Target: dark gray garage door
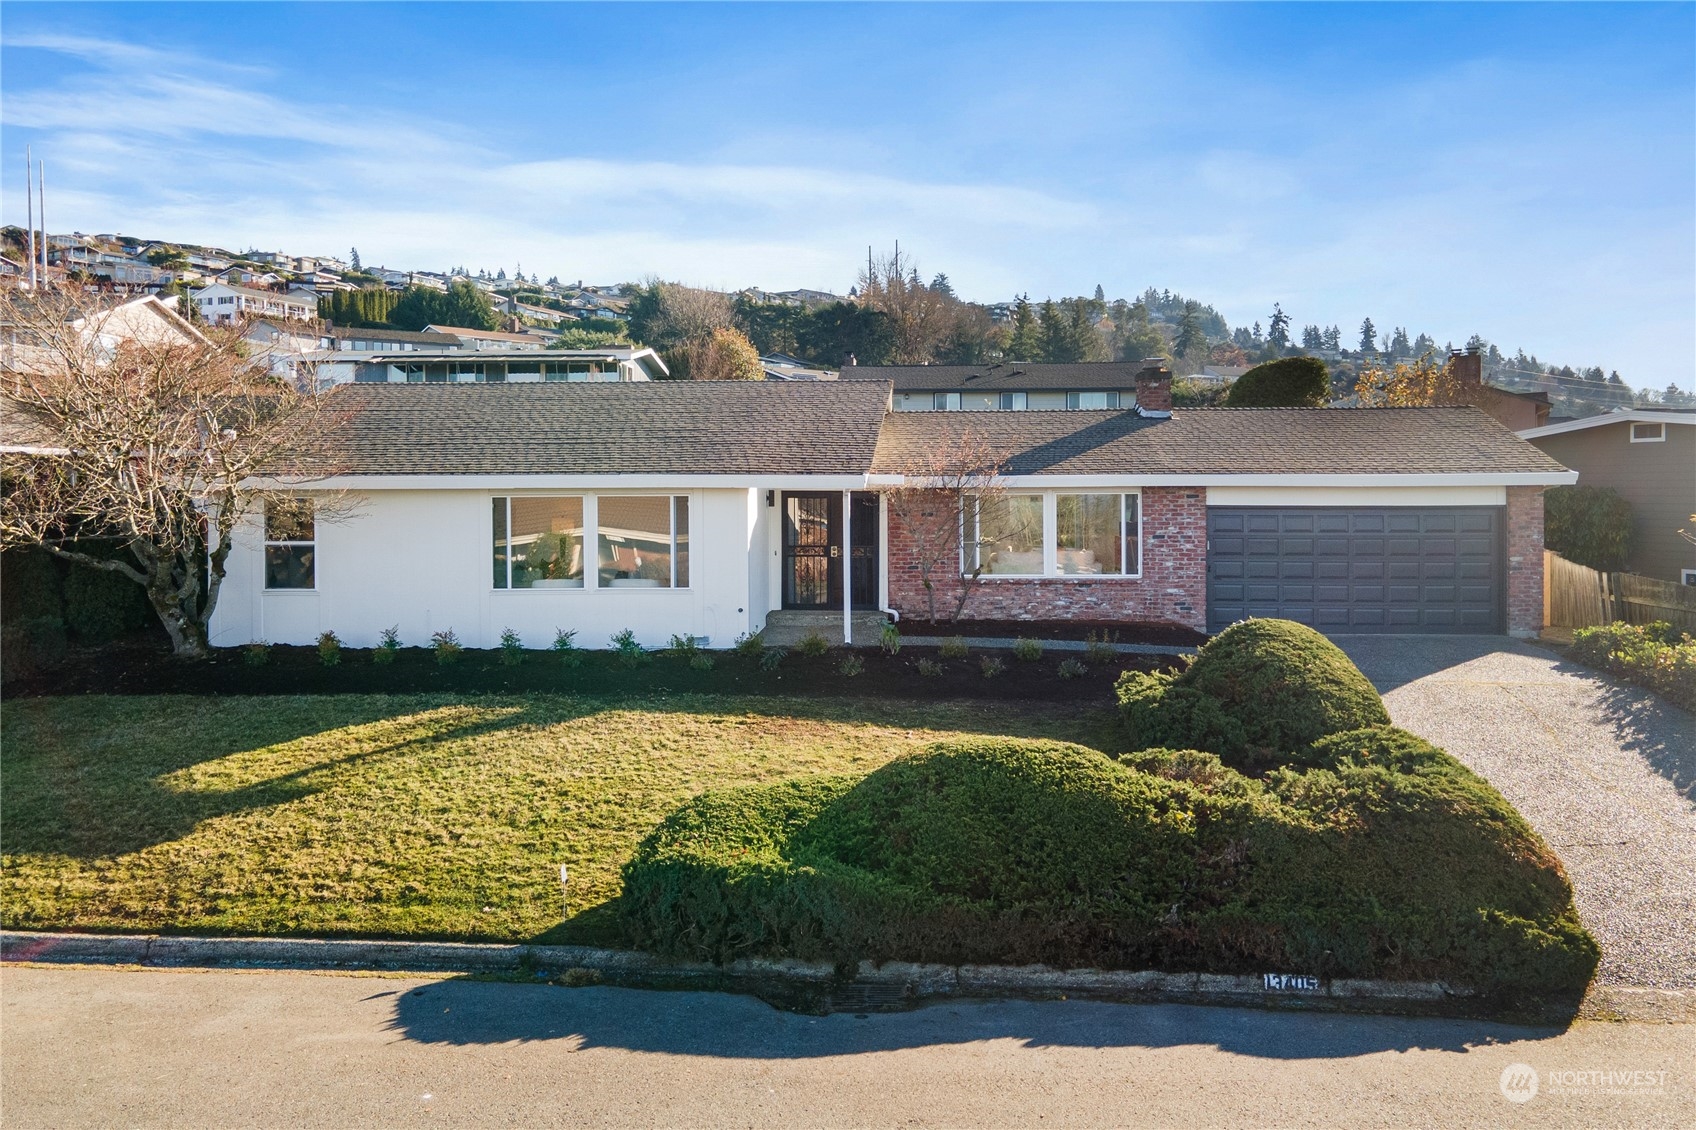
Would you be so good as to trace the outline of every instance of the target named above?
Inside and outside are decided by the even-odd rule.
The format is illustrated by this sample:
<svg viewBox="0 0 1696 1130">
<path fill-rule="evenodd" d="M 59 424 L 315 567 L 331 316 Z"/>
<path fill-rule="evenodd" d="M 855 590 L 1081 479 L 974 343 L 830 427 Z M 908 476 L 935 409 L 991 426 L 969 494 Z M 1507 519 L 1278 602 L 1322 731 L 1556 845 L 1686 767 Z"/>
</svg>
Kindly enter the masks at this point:
<svg viewBox="0 0 1696 1130">
<path fill-rule="evenodd" d="M 1212 632 L 1248 616 L 1288 618 L 1327 632 L 1498 632 L 1501 622 L 1503 571 L 1499 507 L 1459 508 L 1209 508 L 1208 621 Z"/>
</svg>

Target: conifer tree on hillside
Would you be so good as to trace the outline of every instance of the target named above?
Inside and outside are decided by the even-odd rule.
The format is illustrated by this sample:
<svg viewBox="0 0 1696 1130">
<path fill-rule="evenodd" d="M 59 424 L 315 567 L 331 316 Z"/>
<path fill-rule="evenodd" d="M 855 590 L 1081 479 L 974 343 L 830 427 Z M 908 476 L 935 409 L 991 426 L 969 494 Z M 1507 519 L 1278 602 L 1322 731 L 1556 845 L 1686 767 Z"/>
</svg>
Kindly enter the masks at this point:
<svg viewBox="0 0 1696 1130">
<path fill-rule="evenodd" d="M 358 272 L 363 270 L 359 252 L 356 246 L 350 249 L 350 264 L 352 270 Z"/>
<path fill-rule="evenodd" d="M 1290 321 L 1289 316 L 1283 312 L 1279 303 L 1275 303 L 1274 310 L 1270 318 L 1270 323 L 1267 335 L 1267 344 L 1280 350 L 1289 347 L 1290 341 L 1288 329 Z"/>
<path fill-rule="evenodd" d="M 1363 321 L 1360 327 L 1359 349 L 1363 352 L 1371 353 L 1376 351 L 1377 347 L 1376 341 L 1377 333 L 1376 329 L 1371 318 L 1367 317 Z"/>
<path fill-rule="evenodd" d="M 1181 357 L 1187 356 L 1206 345 L 1205 335 L 1202 331 L 1199 314 L 1199 303 L 1192 301 L 1186 303 L 1178 324 L 1177 334 L 1173 343 L 1174 352 Z"/>
<path fill-rule="evenodd" d="M 1042 341 L 1035 316 L 1027 295 L 1020 295 L 1015 302 L 1012 317 L 1012 331 L 1006 347 L 1007 360 L 1020 361 L 1037 361 L 1042 355 Z"/>
</svg>

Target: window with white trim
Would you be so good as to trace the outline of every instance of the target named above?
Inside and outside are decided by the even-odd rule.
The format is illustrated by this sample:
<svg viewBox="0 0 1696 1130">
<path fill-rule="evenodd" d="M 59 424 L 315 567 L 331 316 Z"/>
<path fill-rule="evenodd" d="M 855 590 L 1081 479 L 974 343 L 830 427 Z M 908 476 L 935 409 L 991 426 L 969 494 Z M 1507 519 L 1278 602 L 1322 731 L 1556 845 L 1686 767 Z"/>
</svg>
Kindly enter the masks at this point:
<svg viewBox="0 0 1696 1130">
<path fill-rule="evenodd" d="M 1120 407 L 1119 391 L 1074 391 L 1067 393 L 1067 409 L 1111 409 Z"/>
<path fill-rule="evenodd" d="M 985 575 L 1012 576 L 1041 576 L 1044 571 L 1044 508 L 1042 495 L 1007 494 L 975 501 L 967 531 L 967 544 L 970 548 L 970 570 Z"/>
<path fill-rule="evenodd" d="M 312 500 L 308 498 L 268 500 L 264 507 L 264 526 L 265 588 L 269 590 L 309 590 L 315 588 L 315 519 Z"/>
<path fill-rule="evenodd" d="M 969 503 L 963 523 L 963 570 L 985 577 L 1141 577 L 1141 521 L 1140 492 L 1008 494 Z"/>
<path fill-rule="evenodd" d="M 583 496 L 517 496 L 493 498 L 494 548 L 494 587 L 519 589 L 536 588 L 584 588 L 585 503 Z"/>
<path fill-rule="evenodd" d="M 962 393 L 955 391 L 950 392 L 934 392 L 933 397 L 933 410 L 942 411 L 959 411 L 962 407 Z"/>
<path fill-rule="evenodd" d="M 1656 422 L 1632 422 L 1630 426 L 1630 442 L 1634 443 L 1655 442 L 1665 442 L 1665 422 Z"/>
<path fill-rule="evenodd" d="M 1683 569 L 1681 572 L 1681 581 L 1683 585 L 1696 586 L 1696 569 Z"/>
<path fill-rule="evenodd" d="M 1021 391 L 1017 392 L 1000 392 L 998 400 L 999 410 L 1008 411 L 1022 411 L 1028 409 L 1028 393 Z"/>
<path fill-rule="evenodd" d="M 638 496 L 604 495 L 598 498 L 598 549 L 599 585 L 603 588 L 687 588 L 689 584 L 689 532 L 687 496 Z"/>
<path fill-rule="evenodd" d="M 1056 495 L 1056 541 L 1055 570 L 1060 575 L 1095 575 L 1134 576 L 1140 574 L 1140 496 L 1136 494 L 1103 493 Z"/>
</svg>

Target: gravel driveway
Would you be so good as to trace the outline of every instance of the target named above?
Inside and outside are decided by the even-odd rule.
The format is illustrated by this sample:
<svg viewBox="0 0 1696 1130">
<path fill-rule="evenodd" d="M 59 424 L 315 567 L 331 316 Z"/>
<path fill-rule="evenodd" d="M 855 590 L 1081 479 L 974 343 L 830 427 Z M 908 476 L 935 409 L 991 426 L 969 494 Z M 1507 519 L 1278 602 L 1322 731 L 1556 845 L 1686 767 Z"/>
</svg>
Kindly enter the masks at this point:
<svg viewBox="0 0 1696 1130">
<path fill-rule="evenodd" d="M 1696 718 L 1643 691 L 1562 659 L 1548 650 L 1500 637 L 1345 637 L 1337 640 L 1383 694 L 1393 721 L 1441 746 L 1486 778 L 1527 817 L 1565 862 L 1582 920 L 1603 948 L 1598 984 L 1623 987 L 1696 990 Z"/>
</svg>

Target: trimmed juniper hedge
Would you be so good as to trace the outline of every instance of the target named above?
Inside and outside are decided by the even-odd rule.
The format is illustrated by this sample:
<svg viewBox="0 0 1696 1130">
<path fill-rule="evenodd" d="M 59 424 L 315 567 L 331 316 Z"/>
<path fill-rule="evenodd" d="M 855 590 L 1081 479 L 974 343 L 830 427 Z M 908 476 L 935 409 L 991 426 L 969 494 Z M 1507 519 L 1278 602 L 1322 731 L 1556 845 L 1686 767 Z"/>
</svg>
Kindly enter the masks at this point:
<svg viewBox="0 0 1696 1130">
<path fill-rule="evenodd" d="M 1128 673 L 1118 685 L 1121 707 L 1139 746 L 1169 734 L 1189 748 L 1145 748 L 1117 759 L 1067 743 L 988 738 L 942 742 L 860 777 L 817 777 L 705 794 L 677 810 L 646 838 L 624 870 L 623 926 L 635 944 L 685 957 L 720 961 L 745 956 L 1073 965 L 1238 972 L 1272 969 L 1334 976 L 1445 979 L 1502 997 L 1579 991 L 1595 972 L 1599 950 L 1579 923 L 1561 864 L 1518 813 L 1487 783 L 1427 741 L 1388 725 L 1381 699 L 1346 656 L 1315 632 L 1283 621 L 1249 621 L 1222 633 L 1180 677 Z"/>
<path fill-rule="evenodd" d="M 1578 923 L 1561 865 L 1509 805 L 1484 782 L 1415 736 L 1384 727 L 1336 737 L 1311 757 L 1329 767 L 1279 769 L 1262 781 L 1245 776 L 1206 752 L 1147 750 L 1119 762 L 1080 746 L 1008 738 L 942 742 L 860 778 L 830 776 L 709 793 L 678 809 L 646 839 L 624 871 L 623 924 L 636 944 L 692 959 L 726 960 L 739 956 L 1014 963 L 1246 971 L 1271 968 L 1347 976 L 1446 978 L 1498 994 L 1581 989 L 1595 970 L 1597 947 Z"/>
<path fill-rule="evenodd" d="M 1230 626 L 1204 646 L 1193 663 L 1180 674 L 1126 672 L 1116 685 L 1119 704 L 1135 745 L 1201 749 L 1216 753 L 1238 767 L 1282 763 L 1297 751 L 1325 735 L 1366 726 L 1388 724 L 1389 717 L 1376 690 L 1343 651 L 1312 628 L 1282 619 L 1249 619 Z"/>
</svg>

